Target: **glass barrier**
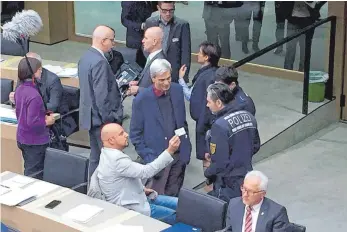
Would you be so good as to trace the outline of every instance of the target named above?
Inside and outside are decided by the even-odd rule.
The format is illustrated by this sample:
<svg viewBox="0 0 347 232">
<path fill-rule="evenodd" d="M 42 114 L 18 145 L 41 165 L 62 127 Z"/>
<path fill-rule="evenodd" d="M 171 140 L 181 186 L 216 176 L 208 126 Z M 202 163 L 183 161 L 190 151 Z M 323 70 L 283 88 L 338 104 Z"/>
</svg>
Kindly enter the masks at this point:
<svg viewBox="0 0 347 232">
<path fill-rule="evenodd" d="M 222 51 L 222 57 L 234 60 L 239 60 L 273 43 L 287 35 L 296 32 L 300 25 L 294 25 L 285 20 L 285 12 L 278 6 L 278 2 L 257 2 L 251 1 L 239 2 L 235 2 L 230 5 L 210 5 L 206 2 L 200 1 L 194 1 L 187 4 L 176 3 L 175 15 L 190 22 L 192 48 L 192 52 L 198 52 L 198 47 L 201 42 L 208 39 L 212 42 L 217 42 L 221 45 Z M 126 28 L 121 24 L 121 2 L 105 1 L 107 2 L 92 2 L 74 2 L 75 14 L 75 28 L 76 34 L 90 36 L 96 25 L 105 24 L 113 27 L 116 31 L 116 40 L 125 41 Z M 300 46 L 295 46 L 295 41 L 284 46 L 282 51 L 278 50 L 264 55 L 251 62 L 259 64 L 281 68 L 285 67 L 289 69 L 302 70 L 302 64 L 300 67 Z M 327 28 L 327 24 L 316 29 L 313 38 L 311 65 L 312 69 L 322 71 L 325 64 L 323 58 L 321 60 L 323 48 L 327 47 L 326 41 L 329 36 Z M 320 9 L 321 18 L 326 18 L 328 11 L 328 4 L 326 4 Z M 298 14 L 308 14 L 305 11 Z M 226 1 L 221 4 L 228 4 Z M 159 13 L 155 11 L 154 15 Z"/>
</svg>

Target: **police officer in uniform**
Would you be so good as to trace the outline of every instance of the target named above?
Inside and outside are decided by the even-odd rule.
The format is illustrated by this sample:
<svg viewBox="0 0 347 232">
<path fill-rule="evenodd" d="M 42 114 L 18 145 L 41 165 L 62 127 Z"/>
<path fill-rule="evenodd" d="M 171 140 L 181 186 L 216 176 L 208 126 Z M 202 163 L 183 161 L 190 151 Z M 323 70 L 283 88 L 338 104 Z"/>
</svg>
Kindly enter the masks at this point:
<svg viewBox="0 0 347 232">
<path fill-rule="evenodd" d="M 210 153 L 210 157 L 205 157 L 211 160 L 211 164 L 204 172 L 208 185 L 213 184 L 213 190 L 207 194 L 214 196 L 227 202 L 232 198 L 241 196 L 240 187 L 247 172 L 252 170 L 252 157 L 260 149 L 260 140 L 257 128 L 257 123 L 255 117 L 248 111 L 238 109 L 237 105 L 233 104 L 234 98 L 232 90 L 225 83 L 214 83 L 207 88 L 207 105 L 210 109 L 212 113 L 216 115 L 216 119 L 213 124 L 208 137 L 208 141 Z"/>
<path fill-rule="evenodd" d="M 238 73 L 236 69 L 232 66 L 222 66 L 216 70 L 215 77 L 215 81 L 223 83 L 229 86 L 233 92 L 235 99 L 232 104 L 234 104 L 237 109 L 241 110 L 245 110 L 249 112 L 254 116 L 255 116 L 256 111 L 254 103 L 251 97 L 247 95 L 239 85 L 238 78 Z"/>
</svg>

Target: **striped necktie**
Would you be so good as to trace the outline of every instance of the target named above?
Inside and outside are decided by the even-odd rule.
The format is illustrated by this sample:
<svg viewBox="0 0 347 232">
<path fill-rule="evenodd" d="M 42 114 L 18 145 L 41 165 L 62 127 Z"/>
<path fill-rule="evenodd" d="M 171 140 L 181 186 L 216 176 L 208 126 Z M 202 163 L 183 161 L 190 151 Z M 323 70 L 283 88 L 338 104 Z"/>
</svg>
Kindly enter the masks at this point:
<svg viewBox="0 0 347 232">
<path fill-rule="evenodd" d="M 252 208 L 249 206 L 247 206 L 246 218 L 245 221 L 244 232 L 252 232 L 252 213 L 251 215 Z"/>
</svg>

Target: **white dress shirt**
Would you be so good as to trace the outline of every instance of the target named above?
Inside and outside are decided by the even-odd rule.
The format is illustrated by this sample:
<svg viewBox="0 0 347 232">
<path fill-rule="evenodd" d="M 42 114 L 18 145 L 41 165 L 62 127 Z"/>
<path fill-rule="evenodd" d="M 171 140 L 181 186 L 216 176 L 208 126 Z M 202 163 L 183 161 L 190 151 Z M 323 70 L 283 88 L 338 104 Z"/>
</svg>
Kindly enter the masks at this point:
<svg viewBox="0 0 347 232">
<path fill-rule="evenodd" d="M 148 55 L 147 62 L 146 64 L 151 60 L 155 57 L 153 56 L 155 56 L 163 50 L 161 49 L 158 50 L 153 52 Z"/>
<path fill-rule="evenodd" d="M 252 206 L 252 212 L 251 210 L 252 220 L 252 232 L 255 232 L 256 228 L 256 226 L 260 210 L 261 206 L 263 202 L 263 199 L 261 202 L 256 205 Z M 246 231 L 245 230 L 245 223 L 247 212 L 247 206 L 248 208 L 247 204 L 245 207 L 243 220 L 242 227 L 242 232 Z"/>
<path fill-rule="evenodd" d="M 107 58 L 105 56 L 103 51 L 102 51 L 98 48 L 94 46 L 92 46 L 93 48 L 97 50 L 101 55 L 102 53 L 102 55 L 107 61 Z"/>
</svg>

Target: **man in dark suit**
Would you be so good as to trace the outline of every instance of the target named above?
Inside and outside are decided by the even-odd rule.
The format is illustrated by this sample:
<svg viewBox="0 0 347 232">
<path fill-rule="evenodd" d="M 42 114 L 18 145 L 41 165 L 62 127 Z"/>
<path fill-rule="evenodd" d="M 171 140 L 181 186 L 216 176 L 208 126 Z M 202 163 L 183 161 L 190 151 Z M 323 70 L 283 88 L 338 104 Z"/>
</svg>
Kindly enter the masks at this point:
<svg viewBox="0 0 347 232">
<path fill-rule="evenodd" d="M 112 28 L 105 26 L 98 26 L 93 33 L 93 38 L 92 47 L 90 47 L 80 59 L 78 65 L 78 74 L 80 82 L 80 109 L 79 114 L 80 130 L 89 130 L 91 152 L 89 160 L 89 176 L 90 178 L 98 165 L 99 161 L 102 144 L 100 136 L 101 126 L 108 123 L 116 123 L 121 124 L 123 116 L 123 107 L 121 103 L 121 95 L 110 65 L 105 57 L 104 53 L 109 52 L 114 44 L 115 33 Z"/>
<path fill-rule="evenodd" d="M 172 81 L 177 83 L 179 76 L 179 71 L 182 65 L 186 64 L 187 70 L 184 79 L 187 83 L 188 81 L 191 59 L 191 46 L 190 27 L 188 22 L 182 19 L 178 18 L 174 16 L 175 6 L 174 1 L 158 1 L 158 8 L 160 15 L 152 17 L 147 19 L 146 22 L 145 28 L 149 28 L 151 27 L 158 26 L 162 28 L 164 33 L 164 37 L 162 43 L 162 48 L 167 60 L 169 61 L 172 67 Z"/>
<path fill-rule="evenodd" d="M 144 68 L 141 73 L 138 81 L 134 81 L 130 83 L 130 86 L 127 94 L 130 95 L 135 95 L 139 92 L 148 87 L 152 85 L 152 80 L 150 74 L 150 67 L 153 61 L 157 59 L 164 59 L 165 57 L 162 48 L 163 30 L 159 27 L 153 27 L 146 30 L 145 35 L 142 41 L 144 50 L 145 51 L 149 53 L 146 64 Z"/>
<path fill-rule="evenodd" d="M 136 57 L 136 61 L 142 68 L 145 67 L 146 62 L 146 58 L 143 53 L 142 48 L 142 44 L 141 42 L 143 38 L 144 34 L 144 28 L 146 19 L 150 17 L 153 11 L 153 6 L 154 4 L 150 1 L 122 1 L 121 4 L 122 9 L 121 18 L 121 22 L 123 26 L 127 28 L 126 35 L 126 46 L 129 48 L 137 49 Z"/>
<path fill-rule="evenodd" d="M 286 209 L 285 207 L 265 197 L 267 188 L 268 179 L 262 172 L 253 170 L 246 175 L 243 185 L 241 186 L 242 196 L 230 200 L 226 220 L 226 229 L 222 231 L 231 231 L 236 232 L 240 231 L 245 232 L 288 232 L 289 221 Z"/>
<path fill-rule="evenodd" d="M 166 59 L 157 59 L 151 64 L 150 71 L 154 85 L 140 92 L 135 98 L 132 107 L 132 116 L 130 126 L 130 138 L 135 147 L 136 151 L 146 164 L 151 162 L 158 157 L 163 150 L 167 147 L 170 140 L 175 134 L 175 130 L 180 128 L 184 129 L 186 133 L 180 137 L 181 143 L 175 159 L 172 164 L 157 174 L 154 178 L 149 181 L 148 187 L 158 192 L 158 194 L 163 194 L 171 196 L 177 196 L 183 183 L 186 165 L 190 162 L 191 146 L 186 119 L 186 115 L 183 92 L 182 88 L 179 84 L 171 83 L 171 65 Z"/>
</svg>

